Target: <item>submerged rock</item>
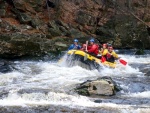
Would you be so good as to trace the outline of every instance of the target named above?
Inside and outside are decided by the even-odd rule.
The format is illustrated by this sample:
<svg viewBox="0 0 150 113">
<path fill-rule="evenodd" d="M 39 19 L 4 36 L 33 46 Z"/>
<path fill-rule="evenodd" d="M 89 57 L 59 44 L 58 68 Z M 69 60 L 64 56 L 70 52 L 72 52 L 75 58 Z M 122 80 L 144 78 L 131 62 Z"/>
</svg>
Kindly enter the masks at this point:
<svg viewBox="0 0 150 113">
<path fill-rule="evenodd" d="M 143 49 L 138 49 L 135 53 L 135 55 L 144 55 L 145 53 Z"/>
<path fill-rule="evenodd" d="M 12 69 L 8 61 L 7 61 L 0 59 L 0 72 L 2 73 L 6 73 L 12 71 Z"/>
<path fill-rule="evenodd" d="M 141 70 L 144 74 L 145 72 L 145 76 L 150 76 L 150 72 L 149 67 L 143 69 Z"/>
<path fill-rule="evenodd" d="M 120 90 L 120 89 L 113 80 L 109 77 L 101 77 L 103 78 L 99 78 L 96 80 L 91 80 L 93 81 L 88 80 L 85 82 L 81 84 L 74 90 L 79 94 L 87 96 L 102 95 L 110 96 L 115 94 L 115 92 Z"/>
</svg>

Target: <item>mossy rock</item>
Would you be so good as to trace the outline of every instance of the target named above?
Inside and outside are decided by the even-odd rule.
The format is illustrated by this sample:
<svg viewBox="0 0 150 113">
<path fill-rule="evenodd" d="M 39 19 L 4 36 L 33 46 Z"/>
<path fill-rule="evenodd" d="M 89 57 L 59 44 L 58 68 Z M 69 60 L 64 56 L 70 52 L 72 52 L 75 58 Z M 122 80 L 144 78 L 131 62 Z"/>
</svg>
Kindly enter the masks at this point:
<svg viewBox="0 0 150 113">
<path fill-rule="evenodd" d="M 40 24 L 41 26 L 41 21 L 40 20 L 35 18 L 36 19 L 32 19 L 31 21 L 31 25 L 33 28 L 37 28 Z"/>
<path fill-rule="evenodd" d="M 32 20 L 30 16 L 24 13 L 21 13 L 17 14 L 17 15 L 20 22 L 21 23 L 28 23 Z"/>
<path fill-rule="evenodd" d="M 0 9 L 0 17 L 5 17 L 6 14 L 6 10 L 4 9 Z"/>
<path fill-rule="evenodd" d="M 50 29 L 48 29 L 50 34 L 54 37 L 59 36 L 61 36 L 61 31 L 58 29 L 48 28 Z"/>
<path fill-rule="evenodd" d="M 89 91 L 88 92 L 87 88 L 82 88 L 84 89 L 80 89 L 76 90 L 77 93 L 84 96 L 90 96 Z"/>
</svg>

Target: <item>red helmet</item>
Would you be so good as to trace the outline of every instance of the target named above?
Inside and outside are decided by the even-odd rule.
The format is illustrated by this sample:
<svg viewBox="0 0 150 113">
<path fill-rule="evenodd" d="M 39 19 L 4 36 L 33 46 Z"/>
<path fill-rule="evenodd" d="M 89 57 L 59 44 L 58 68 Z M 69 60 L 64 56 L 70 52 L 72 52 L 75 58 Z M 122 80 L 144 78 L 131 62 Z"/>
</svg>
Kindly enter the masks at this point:
<svg viewBox="0 0 150 113">
<path fill-rule="evenodd" d="M 113 47 L 108 47 L 108 49 L 113 50 Z"/>
</svg>

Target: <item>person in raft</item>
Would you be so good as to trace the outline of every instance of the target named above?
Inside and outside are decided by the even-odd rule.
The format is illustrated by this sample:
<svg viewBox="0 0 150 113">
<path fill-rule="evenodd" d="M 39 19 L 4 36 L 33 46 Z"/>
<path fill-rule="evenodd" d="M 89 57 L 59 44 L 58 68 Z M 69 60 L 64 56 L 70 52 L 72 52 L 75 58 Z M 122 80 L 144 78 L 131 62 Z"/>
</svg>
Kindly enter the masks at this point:
<svg viewBox="0 0 150 113">
<path fill-rule="evenodd" d="M 94 39 L 92 39 L 94 38 L 90 39 L 90 43 L 87 47 L 86 53 L 87 51 L 90 55 L 97 56 L 99 51 L 99 47 L 98 44 L 96 44 Z"/>
<path fill-rule="evenodd" d="M 113 47 L 108 47 L 108 53 L 106 55 L 106 61 L 114 63 L 116 58 L 117 60 L 118 58 L 118 56 L 113 49 Z"/>
<path fill-rule="evenodd" d="M 68 49 L 68 50 L 77 49 L 81 49 L 81 47 L 78 43 L 78 40 L 76 39 L 74 39 L 74 44 L 71 44 L 69 48 Z"/>
</svg>

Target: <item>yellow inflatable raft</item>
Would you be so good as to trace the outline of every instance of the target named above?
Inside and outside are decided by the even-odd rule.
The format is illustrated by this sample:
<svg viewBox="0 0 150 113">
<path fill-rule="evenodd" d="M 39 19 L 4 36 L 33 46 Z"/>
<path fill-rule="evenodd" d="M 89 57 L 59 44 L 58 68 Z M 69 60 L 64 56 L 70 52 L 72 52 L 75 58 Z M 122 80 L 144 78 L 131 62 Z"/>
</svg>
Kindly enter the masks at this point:
<svg viewBox="0 0 150 113">
<path fill-rule="evenodd" d="M 106 61 L 102 63 L 100 58 L 95 57 L 83 51 L 79 50 L 70 50 L 66 53 L 69 55 L 78 56 L 83 57 L 84 61 L 88 60 L 93 62 L 93 61 L 98 64 L 102 64 L 109 67 L 114 68 L 116 67 L 116 63 L 106 62 L 108 61 Z"/>
</svg>

